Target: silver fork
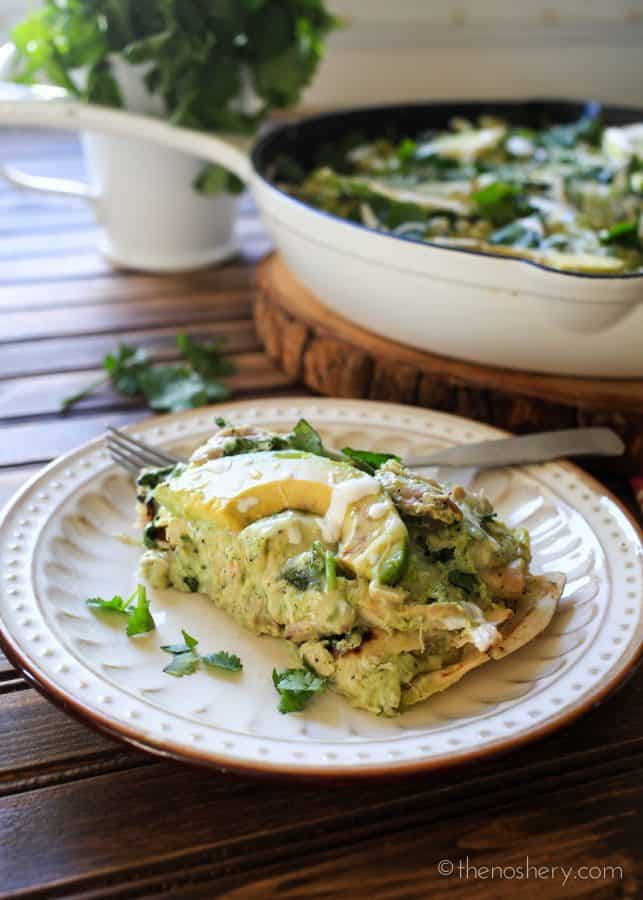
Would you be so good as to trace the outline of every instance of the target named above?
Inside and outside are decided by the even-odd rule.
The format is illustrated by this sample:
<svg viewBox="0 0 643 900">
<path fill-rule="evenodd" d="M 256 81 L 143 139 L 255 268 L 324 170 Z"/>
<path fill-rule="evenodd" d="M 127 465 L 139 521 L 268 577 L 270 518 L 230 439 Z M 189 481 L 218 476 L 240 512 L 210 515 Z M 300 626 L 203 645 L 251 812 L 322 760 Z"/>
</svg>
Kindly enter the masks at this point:
<svg viewBox="0 0 643 900">
<path fill-rule="evenodd" d="M 141 468 L 162 468 L 174 465 L 181 460 L 177 457 L 155 448 L 139 440 L 120 430 L 110 426 L 107 441 L 107 448 L 114 462 L 135 476 L 139 474 Z"/>
<path fill-rule="evenodd" d="M 423 456 L 404 460 L 405 464 L 413 469 L 428 466 L 448 466 L 485 468 L 543 462 L 568 456 L 620 456 L 624 451 L 623 441 L 610 429 L 597 427 L 562 430 L 454 446 Z M 111 426 L 107 441 L 108 450 L 116 463 L 136 476 L 141 468 L 150 467 L 157 468 L 171 466 L 183 460 L 140 441 Z"/>
</svg>

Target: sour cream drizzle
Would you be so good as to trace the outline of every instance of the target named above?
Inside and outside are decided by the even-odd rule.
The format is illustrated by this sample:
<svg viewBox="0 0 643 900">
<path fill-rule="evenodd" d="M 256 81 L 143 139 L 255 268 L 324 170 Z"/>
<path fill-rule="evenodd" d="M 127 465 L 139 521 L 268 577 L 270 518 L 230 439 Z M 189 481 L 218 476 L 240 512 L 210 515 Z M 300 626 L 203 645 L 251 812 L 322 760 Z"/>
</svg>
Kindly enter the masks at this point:
<svg viewBox="0 0 643 900">
<path fill-rule="evenodd" d="M 369 495 L 377 495 L 380 489 L 377 481 L 369 476 L 362 476 L 357 478 L 351 478 L 332 486 L 331 500 L 322 522 L 322 535 L 325 541 L 333 543 L 339 540 L 348 507 Z"/>
</svg>

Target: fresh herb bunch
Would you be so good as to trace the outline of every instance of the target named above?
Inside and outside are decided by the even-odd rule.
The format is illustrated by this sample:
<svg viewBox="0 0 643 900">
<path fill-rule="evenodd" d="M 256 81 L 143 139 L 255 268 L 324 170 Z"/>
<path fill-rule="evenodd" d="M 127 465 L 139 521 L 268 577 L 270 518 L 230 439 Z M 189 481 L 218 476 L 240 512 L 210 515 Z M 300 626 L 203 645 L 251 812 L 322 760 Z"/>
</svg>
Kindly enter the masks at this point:
<svg viewBox="0 0 643 900">
<path fill-rule="evenodd" d="M 94 103 L 118 107 L 123 106 L 123 99 L 111 65 L 115 53 L 131 64 L 147 64 L 144 80 L 149 92 L 162 98 L 171 123 L 205 131 L 251 132 L 270 109 L 292 105 L 310 81 L 322 56 L 324 36 L 339 23 L 326 9 L 323 0 L 44 0 L 43 5 L 15 27 L 12 36 L 20 57 L 16 80 L 28 83 L 43 75 L 79 98 Z M 197 181 L 198 189 L 212 193 L 226 186 L 220 167 L 207 167 Z M 81 84 L 76 71 L 86 68 L 87 74 Z M 252 107 L 239 99 L 252 96 Z M 226 185 L 239 188 L 238 181 Z"/>
<path fill-rule="evenodd" d="M 162 412 L 175 412 L 225 400 L 230 396 L 230 390 L 220 381 L 221 377 L 231 374 L 235 371 L 234 365 L 222 355 L 223 340 L 198 345 L 188 334 L 177 334 L 176 342 L 184 362 L 153 365 L 142 348 L 122 343 L 116 352 L 107 354 L 103 360 L 104 375 L 79 392 L 64 399 L 60 408 L 65 411 L 90 394 L 98 387 L 110 382 L 114 390 L 125 396 L 143 395 L 150 408 Z"/>
</svg>

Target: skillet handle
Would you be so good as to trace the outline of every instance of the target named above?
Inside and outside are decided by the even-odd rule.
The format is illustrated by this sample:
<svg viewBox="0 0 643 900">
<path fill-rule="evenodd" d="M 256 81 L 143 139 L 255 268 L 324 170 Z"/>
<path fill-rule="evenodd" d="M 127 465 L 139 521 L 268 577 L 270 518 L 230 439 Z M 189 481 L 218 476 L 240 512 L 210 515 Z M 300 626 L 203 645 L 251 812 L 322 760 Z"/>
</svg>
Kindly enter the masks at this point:
<svg viewBox="0 0 643 900">
<path fill-rule="evenodd" d="M 117 109 L 80 102 L 69 98 L 68 94 L 60 89 L 47 87 L 29 87 L 0 81 L 0 124 L 11 127 L 22 126 L 68 130 L 85 130 L 115 136 L 141 139 L 221 165 L 247 183 L 252 177 L 252 165 L 249 155 L 252 140 L 245 136 L 232 136 L 223 138 L 195 130 L 177 127 L 155 118 Z"/>
</svg>

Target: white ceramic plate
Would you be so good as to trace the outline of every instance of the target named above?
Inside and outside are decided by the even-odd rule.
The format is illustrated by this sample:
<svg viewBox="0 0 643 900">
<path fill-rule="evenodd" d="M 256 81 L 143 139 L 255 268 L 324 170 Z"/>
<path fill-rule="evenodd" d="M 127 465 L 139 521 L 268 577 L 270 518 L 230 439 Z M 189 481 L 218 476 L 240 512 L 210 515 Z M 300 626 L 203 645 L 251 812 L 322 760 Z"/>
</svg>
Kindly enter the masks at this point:
<svg viewBox="0 0 643 900">
<path fill-rule="evenodd" d="M 438 474 L 482 486 L 506 519 L 527 526 L 533 535 L 534 571 L 563 570 L 569 581 L 558 611 L 546 632 L 516 654 L 475 670 L 452 688 L 395 719 L 380 719 L 351 707 L 332 692 L 314 700 L 302 715 L 280 715 L 270 670 L 293 663 L 287 644 L 242 630 L 200 596 L 168 591 L 150 592 L 157 631 L 136 639 L 127 639 L 121 622 L 92 614 L 83 603 L 87 596 L 132 592 L 140 548 L 122 541 L 122 534 L 134 535 L 134 484 L 110 462 L 101 438 L 54 462 L 24 488 L 5 511 L 0 532 L 0 621 L 8 655 L 51 697 L 102 730 L 155 752 L 222 768 L 304 775 L 383 774 L 442 766 L 512 747 L 570 721 L 618 684 L 638 659 L 643 641 L 643 586 L 641 534 L 623 509 L 599 484 L 567 462 L 477 473 L 452 470 Z M 302 414 L 318 427 L 330 443 L 394 450 L 403 455 L 499 436 L 495 430 L 464 419 L 420 409 L 377 403 L 309 399 L 236 404 L 148 420 L 131 428 L 141 438 L 184 453 L 214 431 L 214 416 L 288 429 Z M 205 671 L 177 680 L 161 672 L 169 658 L 159 645 L 178 641 L 181 627 L 198 637 L 203 653 L 223 649 L 239 654 L 245 666 L 241 676 L 218 676 Z"/>
</svg>

